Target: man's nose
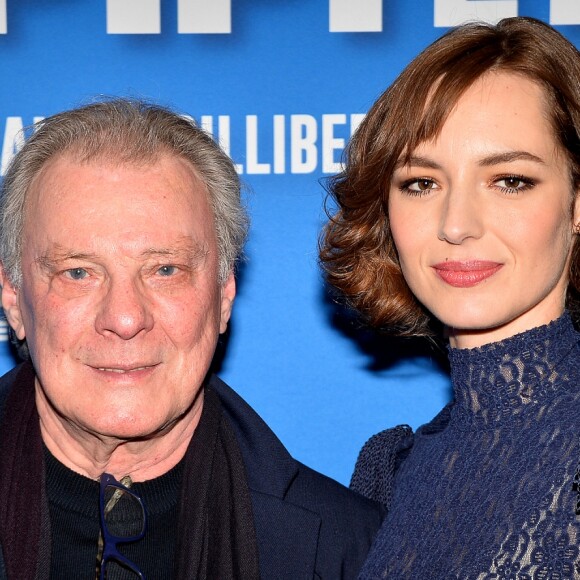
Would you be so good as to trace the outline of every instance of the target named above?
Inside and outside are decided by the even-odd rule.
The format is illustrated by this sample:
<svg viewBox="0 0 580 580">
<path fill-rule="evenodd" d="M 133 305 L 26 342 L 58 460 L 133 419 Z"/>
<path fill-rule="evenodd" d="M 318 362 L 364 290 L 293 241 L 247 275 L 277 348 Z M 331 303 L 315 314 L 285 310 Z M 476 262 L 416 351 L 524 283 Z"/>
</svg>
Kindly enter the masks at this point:
<svg viewBox="0 0 580 580">
<path fill-rule="evenodd" d="M 442 204 L 441 214 L 439 219 L 438 238 L 451 244 L 458 245 L 462 243 L 469 238 L 479 238 L 483 233 L 483 224 L 481 210 L 478 203 L 478 195 L 473 188 L 468 189 L 466 185 L 461 185 L 449 190 Z"/>
<path fill-rule="evenodd" d="M 141 332 L 151 329 L 153 324 L 153 317 L 150 302 L 142 285 L 139 280 L 134 280 L 127 277 L 120 279 L 110 279 L 106 293 L 103 298 L 97 315 L 96 324 L 97 331 L 103 334 L 114 334 L 125 340 L 129 340 Z"/>
</svg>

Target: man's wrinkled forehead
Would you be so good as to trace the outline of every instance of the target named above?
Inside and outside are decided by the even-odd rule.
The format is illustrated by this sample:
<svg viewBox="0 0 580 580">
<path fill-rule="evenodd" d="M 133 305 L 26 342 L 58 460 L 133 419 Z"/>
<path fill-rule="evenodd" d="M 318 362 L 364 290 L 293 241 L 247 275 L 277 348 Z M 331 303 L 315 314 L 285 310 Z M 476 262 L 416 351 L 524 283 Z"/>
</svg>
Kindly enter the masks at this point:
<svg viewBox="0 0 580 580">
<path fill-rule="evenodd" d="M 202 260 L 209 251 L 208 241 L 215 238 L 212 210 L 207 187 L 197 174 L 191 163 L 180 156 L 167 154 L 148 161 L 127 162 L 116 160 L 111 162 L 109 156 L 82 159 L 73 154 L 66 153 L 52 157 L 38 172 L 28 189 L 24 209 L 24 235 L 30 235 L 30 228 L 41 228 L 46 221 L 62 220 L 61 225 L 53 225 L 53 231 L 80 228 L 84 238 L 93 223 L 101 223 L 89 236 L 106 249 L 108 236 L 118 240 L 122 238 L 133 255 L 143 258 L 179 258 L 181 262 L 193 264 Z M 45 258 L 51 260 L 86 252 L 87 248 L 61 246 L 57 244 Z M 69 241 L 79 241 L 77 236 Z"/>
</svg>

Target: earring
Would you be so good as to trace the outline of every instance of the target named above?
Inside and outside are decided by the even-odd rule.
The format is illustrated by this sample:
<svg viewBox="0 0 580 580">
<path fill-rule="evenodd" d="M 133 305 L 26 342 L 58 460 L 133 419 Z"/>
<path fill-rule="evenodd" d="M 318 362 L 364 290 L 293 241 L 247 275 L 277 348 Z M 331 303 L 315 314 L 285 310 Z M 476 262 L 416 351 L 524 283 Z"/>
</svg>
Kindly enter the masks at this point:
<svg viewBox="0 0 580 580">
<path fill-rule="evenodd" d="M 580 234 L 580 222 L 579 222 L 574 225 L 574 233 L 576 234 Z"/>
</svg>

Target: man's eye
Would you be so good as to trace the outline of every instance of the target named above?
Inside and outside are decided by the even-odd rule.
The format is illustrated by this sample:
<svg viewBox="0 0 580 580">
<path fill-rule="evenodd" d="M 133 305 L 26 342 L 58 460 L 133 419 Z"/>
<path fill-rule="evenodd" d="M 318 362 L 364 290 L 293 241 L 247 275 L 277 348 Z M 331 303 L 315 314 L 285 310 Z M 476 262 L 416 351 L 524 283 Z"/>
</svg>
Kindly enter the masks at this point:
<svg viewBox="0 0 580 580">
<path fill-rule="evenodd" d="M 171 276 L 175 274 L 177 270 L 178 269 L 174 266 L 170 265 L 164 265 L 158 269 L 158 273 L 162 276 Z"/>
<path fill-rule="evenodd" d="M 88 276 L 88 272 L 83 268 L 73 268 L 65 271 L 65 275 L 70 278 L 74 280 L 81 280 L 87 277 Z"/>
</svg>

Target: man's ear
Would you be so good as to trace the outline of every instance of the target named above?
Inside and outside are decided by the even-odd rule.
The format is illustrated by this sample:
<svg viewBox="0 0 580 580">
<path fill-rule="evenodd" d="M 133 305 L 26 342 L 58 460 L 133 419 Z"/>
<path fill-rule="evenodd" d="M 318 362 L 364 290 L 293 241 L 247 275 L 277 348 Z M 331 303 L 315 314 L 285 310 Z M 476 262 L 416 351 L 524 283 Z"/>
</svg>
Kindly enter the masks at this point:
<svg viewBox="0 0 580 580">
<path fill-rule="evenodd" d="M 236 293 L 236 283 L 234 274 L 232 269 L 221 288 L 221 307 L 220 330 L 220 334 L 226 331 L 228 322 L 230 318 L 234 300 Z"/>
<path fill-rule="evenodd" d="M 1 298 L 1 304 L 7 320 L 19 340 L 24 340 L 25 336 L 25 331 L 19 304 L 19 293 L 9 279 L 2 264 L 0 264 L 0 276 Z"/>
</svg>

